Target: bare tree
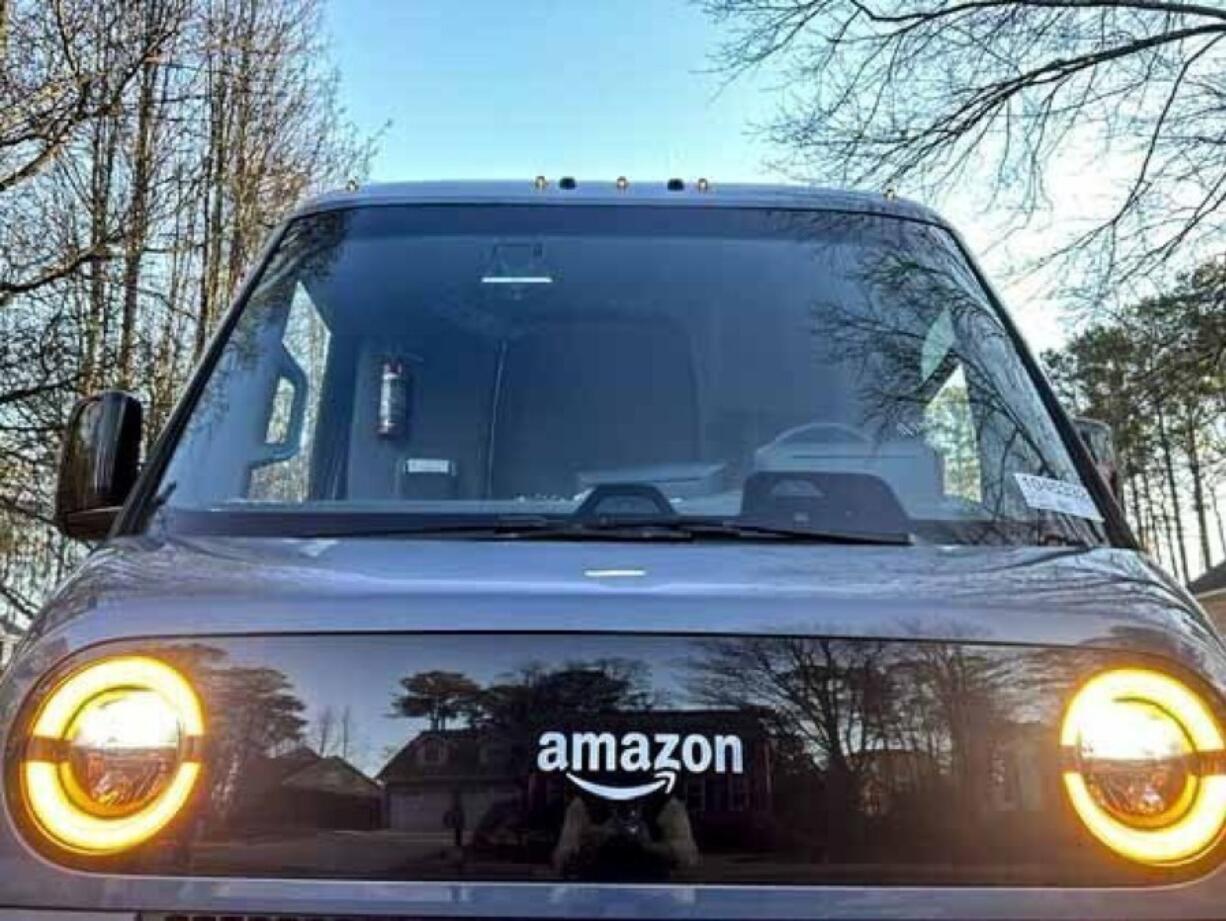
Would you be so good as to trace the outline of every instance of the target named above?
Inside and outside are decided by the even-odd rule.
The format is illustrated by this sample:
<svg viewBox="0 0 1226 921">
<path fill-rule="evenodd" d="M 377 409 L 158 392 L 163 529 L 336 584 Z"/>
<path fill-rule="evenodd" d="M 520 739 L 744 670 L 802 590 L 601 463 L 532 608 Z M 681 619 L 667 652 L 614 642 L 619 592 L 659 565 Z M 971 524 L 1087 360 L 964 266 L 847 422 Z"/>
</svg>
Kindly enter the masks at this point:
<svg viewBox="0 0 1226 921">
<path fill-rule="evenodd" d="M 156 55 L 170 33 L 161 17 L 147 17 L 147 27 L 134 33 L 130 22 L 139 15 L 138 4 L 100 4 L 85 0 L 50 0 L 44 3 L 6 1 L 2 9 L 4 66 L 0 68 L 0 195 L 18 190 L 69 154 L 82 129 L 119 110 L 126 92 L 148 58 Z M 89 264 L 111 256 L 112 237 L 92 238 L 82 245 L 67 247 L 54 238 L 39 250 L 27 244 L 40 242 L 23 231 L 21 211 L 0 212 L 0 307 L 16 296 L 65 279 Z"/>
<path fill-rule="evenodd" d="M 0 616 L 23 620 L 36 611 L 41 595 L 80 554 L 49 526 L 55 452 L 67 413 L 77 395 L 105 387 L 125 387 L 145 398 L 151 441 L 267 229 L 304 195 L 364 173 L 372 148 L 342 120 L 321 26 L 321 0 L 0 0 Z"/>
<path fill-rule="evenodd" d="M 699 0 L 730 33 L 716 60 L 732 75 L 770 62 L 787 73 L 788 99 L 766 132 L 786 152 L 782 167 L 807 178 L 881 187 L 900 185 L 931 195 L 964 184 L 987 188 L 995 205 L 1025 219 L 1047 203 L 1053 166 L 1115 181 L 1099 212 L 1047 255 L 1073 257 L 1092 279 L 1115 287 L 1221 239 L 1226 205 L 1226 5 L 1192 0 Z M 1107 150 L 1122 170 L 1114 177 L 1103 166 Z"/>
<path fill-rule="evenodd" d="M 1216 488 L 1226 456 L 1226 369 L 1221 360 L 1226 331 L 1226 266 L 1214 260 L 1183 276 L 1163 294 L 1133 302 L 1074 334 L 1061 350 L 1043 355 L 1063 400 L 1076 411 L 1107 422 L 1113 427 L 1132 519 L 1143 544 L 1185 580 L 1214 564 L 1214 541 L 1225 553 L 1223 529 L 1210 527 L 1210 511 L 1218 512 Z M 1189 543 L 1200 553 L 1188 553 Z"/>
</svg>

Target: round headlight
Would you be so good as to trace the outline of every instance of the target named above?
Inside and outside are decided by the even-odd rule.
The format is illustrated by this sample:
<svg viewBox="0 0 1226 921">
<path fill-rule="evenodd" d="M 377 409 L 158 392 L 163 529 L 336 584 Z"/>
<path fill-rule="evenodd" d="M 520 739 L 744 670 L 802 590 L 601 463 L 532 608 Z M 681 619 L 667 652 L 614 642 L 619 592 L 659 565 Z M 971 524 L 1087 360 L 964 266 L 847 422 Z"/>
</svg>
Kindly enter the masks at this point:
<svg viewBox="0 0 1226 921">
<path fill-rule="evenodd" d="M 185 805 L 199 774 L 204 724 L 200 702 L 188 682 L 170 666 L 155 659 L 133 656 L 98 661 L 73 674 L 50 692 L 34 719 L 21 770 L 23 795 L 33 820 L 46 836 L 65 848 L 92 854 L 115 853 L 144 842 L 161 830 Z"/>
<path fill-rule="evenodd" d="M 1064 752 L 1063 781 L 1075 811 L 1091 833 L 1113 850 L 1133 860 L 1150 865 L 1174 865 L 1198 859 L 1221 838 L 1226 822 L 1226 767 L 1222 730 L 1206 702 L 1185 684 L 1165 674 L 1138 668 L 1123 668 L 1100 673 L 1079 689 L 1069 704 L 1062 726 L 1061 742 Z"/>
</svg>

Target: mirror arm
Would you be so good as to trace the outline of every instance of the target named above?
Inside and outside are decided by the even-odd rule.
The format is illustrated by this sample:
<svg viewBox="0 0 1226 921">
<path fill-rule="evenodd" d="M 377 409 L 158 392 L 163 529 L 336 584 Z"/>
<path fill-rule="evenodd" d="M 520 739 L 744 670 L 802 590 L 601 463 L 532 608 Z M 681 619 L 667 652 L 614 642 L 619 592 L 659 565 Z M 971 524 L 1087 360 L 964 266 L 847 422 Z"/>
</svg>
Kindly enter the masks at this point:
<svg viewBox="0 0 1226 921">
<path fill-rule="evenodd" d="M 84 511 L 73 512 L 65 515 L 60 523 L 60 531 L 69 538 L 90 542 L 96 542 L 105 539 L 122 509 L 122 506 L 108 506 Z"/>
</svg>

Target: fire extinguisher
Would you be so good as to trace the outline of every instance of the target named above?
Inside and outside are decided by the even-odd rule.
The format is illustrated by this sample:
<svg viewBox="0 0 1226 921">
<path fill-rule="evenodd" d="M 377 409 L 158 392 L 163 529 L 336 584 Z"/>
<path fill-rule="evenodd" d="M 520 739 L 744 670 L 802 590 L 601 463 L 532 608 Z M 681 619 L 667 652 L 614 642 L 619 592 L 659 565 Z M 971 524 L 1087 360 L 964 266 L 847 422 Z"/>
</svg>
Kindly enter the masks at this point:
<svg viewBox="0 0 1226 921">
<path fill-rule="evenodd" d="M 382 359 L 378 408 L 377 433 L 380 438 L 395 439 L 403 438 L 407 434 L 410 392 L 410 376 L 404 361 L 399 358 L 389 357 Z"/>
</svg>

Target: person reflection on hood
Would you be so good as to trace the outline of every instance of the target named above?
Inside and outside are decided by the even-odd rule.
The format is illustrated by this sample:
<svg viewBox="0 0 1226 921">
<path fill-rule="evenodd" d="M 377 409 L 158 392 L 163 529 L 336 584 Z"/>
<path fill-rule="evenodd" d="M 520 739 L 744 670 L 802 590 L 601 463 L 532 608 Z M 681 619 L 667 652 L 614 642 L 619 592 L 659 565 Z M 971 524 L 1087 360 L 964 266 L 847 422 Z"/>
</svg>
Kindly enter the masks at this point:
<svg viewBox="0 0 1226 921">
<path fill-rule="evenodd" d="M 659 795 L 635 802 L 617 803 L 576 795 L 568 806 L 559 840 L 553 855 L 553 867 L 566 878 L 609 881 L 654 881 L 667 879 L 677 870 L 685 870 L 698 865 L 699 854 L 685 805 L 674 795 Z"/>
</svg>

